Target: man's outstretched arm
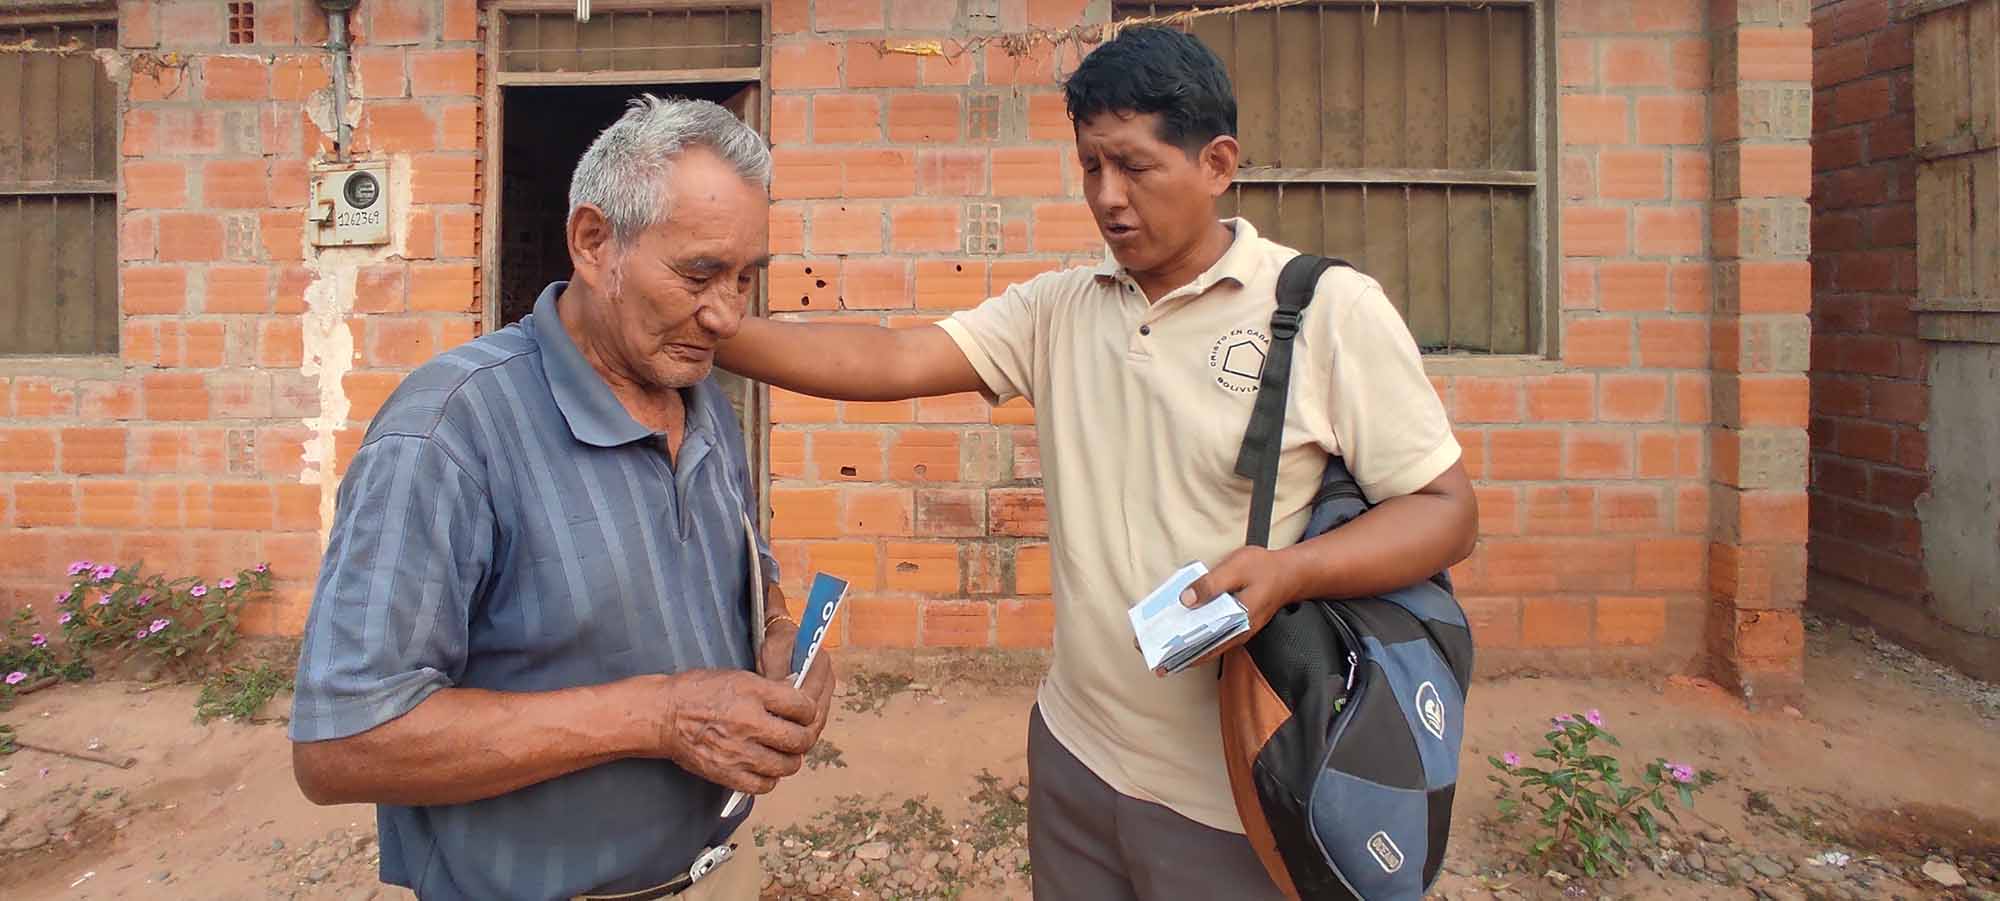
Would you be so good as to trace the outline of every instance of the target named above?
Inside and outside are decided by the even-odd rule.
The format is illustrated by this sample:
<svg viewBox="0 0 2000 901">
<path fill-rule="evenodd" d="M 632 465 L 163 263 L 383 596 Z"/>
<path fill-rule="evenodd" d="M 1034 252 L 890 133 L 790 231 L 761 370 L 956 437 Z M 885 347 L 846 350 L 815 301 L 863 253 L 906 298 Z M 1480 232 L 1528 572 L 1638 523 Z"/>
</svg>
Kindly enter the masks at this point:
<svg viewBox="0 0 2000 901">
<path fill-rule="evenodd" d="M 938 327 L 897 328 L 845 323 L 780 322 L 762 318 L 745 318 L 737 334 L 718 347 L 716 364 L 739 375 L 798 393 L 838 400 L 861 401 L 890 401 L 984 390 L 985 383 L 949 334 Z"/>
</svg>

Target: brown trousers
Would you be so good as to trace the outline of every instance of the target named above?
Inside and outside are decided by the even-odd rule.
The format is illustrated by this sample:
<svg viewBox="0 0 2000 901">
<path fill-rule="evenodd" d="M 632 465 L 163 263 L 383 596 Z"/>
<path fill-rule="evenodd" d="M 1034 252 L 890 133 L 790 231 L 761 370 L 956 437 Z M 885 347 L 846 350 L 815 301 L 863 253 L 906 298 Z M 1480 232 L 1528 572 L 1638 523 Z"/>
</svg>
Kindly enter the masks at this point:
<svg viewBox="0 0 2000 901">
<path fill-rule="evenodd" d="M 1282 896 L 1243 835 L 1217 830 L 1184 817 L 1167 807 L 1119 794 L 1075 758 L 1050 734 L 1037 708 L 1031 711 L 1028 746 L 1030 778 L 1029 825 L 1033 894 L 1036 901 L 1161 901 L 1168 899 L 1228 899 L 1232 901 L 1281 901 Z"/>
</svg>

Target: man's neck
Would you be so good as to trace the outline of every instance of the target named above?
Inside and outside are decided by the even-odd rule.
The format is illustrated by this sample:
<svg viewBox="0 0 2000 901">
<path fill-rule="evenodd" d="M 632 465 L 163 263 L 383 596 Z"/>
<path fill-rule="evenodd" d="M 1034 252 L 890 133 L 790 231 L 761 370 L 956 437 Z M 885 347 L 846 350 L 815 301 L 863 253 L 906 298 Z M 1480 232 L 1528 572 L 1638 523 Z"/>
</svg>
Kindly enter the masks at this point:
<svg viewBox="0 0 2000 901">
<path fill-rule="evenodd" d="M 573 280 L 557 300 L 557 311 L 562 327 L 585 360 L 604 381 L 620 404 L 635 421 L 652 431 L 669 435 L 677 445 L 685 423 L 685 400 L 680 390 L 651 388 L 620 365 L 619 357 L 605 349 L 598 340 L 587 311 L 596 301 L 585 286 Z"/>
<path fill-rule="evenodd" d="M 1216 264 L 1229 251 L 1234 239 L 1234 232 L 1220 221 L 1215 221 L 1199 240 L 1192 243 L 1161 266 L 1151 271 L 1131 273 L 1149 302 L 1155 302 L 1193 281 Z"/>
</svg>

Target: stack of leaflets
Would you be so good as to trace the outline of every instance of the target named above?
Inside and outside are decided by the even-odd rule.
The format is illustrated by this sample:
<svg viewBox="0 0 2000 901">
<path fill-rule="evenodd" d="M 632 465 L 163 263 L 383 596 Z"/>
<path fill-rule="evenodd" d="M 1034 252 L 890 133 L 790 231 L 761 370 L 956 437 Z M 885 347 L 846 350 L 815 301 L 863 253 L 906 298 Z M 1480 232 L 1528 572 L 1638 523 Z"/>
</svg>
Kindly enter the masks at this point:
<svg viewBox="0 0 2000 901">
<path fill-rule="evenodd" d="M 1174 673 L 1250 628 L 1247 610 L 1231 594 L 1223 593 L 1205 605 L 1190 609 L 1180 603 L 1180 594 L 1208 571 L 1198 560 L 1182 568 L 1127 612 L 1148 668 Z"/>
</svg>

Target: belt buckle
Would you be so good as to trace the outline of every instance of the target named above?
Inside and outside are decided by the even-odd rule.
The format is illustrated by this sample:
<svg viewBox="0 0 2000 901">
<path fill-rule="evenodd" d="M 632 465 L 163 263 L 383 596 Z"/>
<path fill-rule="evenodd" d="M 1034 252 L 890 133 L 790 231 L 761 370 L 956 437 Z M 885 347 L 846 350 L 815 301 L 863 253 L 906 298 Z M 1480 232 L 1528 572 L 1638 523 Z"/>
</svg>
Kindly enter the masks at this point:
<svg viewBox="0 0 2000 901">
<path fill-rule="evenodd" d="M 690 866 L 688 873 L 691 885 L 699 881 L 733 855 L 734 843 L 710 847 L 700 854 Z"/>
</svg>

